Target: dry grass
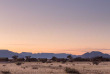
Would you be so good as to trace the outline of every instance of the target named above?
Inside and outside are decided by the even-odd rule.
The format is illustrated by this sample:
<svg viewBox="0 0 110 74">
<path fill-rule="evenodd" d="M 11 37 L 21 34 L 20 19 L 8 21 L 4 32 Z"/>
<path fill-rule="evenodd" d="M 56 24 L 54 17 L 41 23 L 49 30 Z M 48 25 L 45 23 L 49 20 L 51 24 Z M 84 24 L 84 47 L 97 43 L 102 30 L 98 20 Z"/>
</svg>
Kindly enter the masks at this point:
<svg viewBox="0 0 110 74">
<path fill-rule="evenodd" d="M 74 69 L 78 71 L 82 74 L 110 74 L 110 62 L 102 62 L 98 65 L 93 65 L 92 62 L 66 62 L 65 64 L 56 62 L 50 63 L 33 62 L 32 62 L 25 62 L 24 64 L 20 65 L 19 66 L 14 63 L 0 63 L 0 74 L 3 74 L 3 72 L 10 72 L 12 74 L 37 74 L 35 73 L 40 74 L 45 74 L 43 73 L 48 74 L 57 74 L 55 73 L 60 74 L 66 74 L 65 69 L 67 67 Z"/>
<path fill-rule="evenodd" d="M 2 74 L 11 74 L 11 72 L 7 71 L 1 71 Z"/>
<path fill-rule="evenodd" d="M 66 70 L 66 73 L 76 74 L 80 74 L 78 70 L 77 72 L 77 70 L 72 68 L 66 67 L 65 72 Z"/>
<path fill-rule="evenodd" d="M 15 64 L 19 66 L 19 65 L 23 64 L 20 62 L 16 62 Z"/>
</svg>

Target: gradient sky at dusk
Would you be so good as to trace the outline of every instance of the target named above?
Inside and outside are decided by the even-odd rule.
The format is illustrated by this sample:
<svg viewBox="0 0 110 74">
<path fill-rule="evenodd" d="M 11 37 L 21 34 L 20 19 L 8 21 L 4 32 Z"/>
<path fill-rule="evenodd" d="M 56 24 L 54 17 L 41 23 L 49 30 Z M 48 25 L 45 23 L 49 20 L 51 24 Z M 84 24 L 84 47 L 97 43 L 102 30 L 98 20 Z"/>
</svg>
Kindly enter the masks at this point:
<svg viewBox="0 0 110 74">
<path fill-rule="evenodd" d="M 110 54 L 110 27 L 110 0 L 0 0 L 0 49 L 8 49 L 12 51 L 19 52 L 28 52 L 39 53 L 43 52 L 52 53 L 65 53 L 78 54 L 82 54 L 82 53 L 95 50 L 96 51 L 101 51 Z"/>
</svg>

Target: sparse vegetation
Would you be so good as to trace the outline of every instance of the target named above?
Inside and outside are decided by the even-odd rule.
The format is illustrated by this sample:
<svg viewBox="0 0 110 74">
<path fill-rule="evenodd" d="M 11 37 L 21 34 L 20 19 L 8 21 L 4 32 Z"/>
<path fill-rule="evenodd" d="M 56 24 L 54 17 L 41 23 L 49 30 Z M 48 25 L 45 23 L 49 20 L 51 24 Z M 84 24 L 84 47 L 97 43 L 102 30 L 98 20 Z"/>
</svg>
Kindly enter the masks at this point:
<svg viewBox="0 0 110 74">
<path fill-rule="evenodd" d="M 33 66 L 32 69 L 38 69 L 38 67 L 37 66 Z"/>
<path fill-rule="evenodd" d="M 24 69 L 27 67 L 20 67 Z"/>
<path fill-rule="evenodd" d="M 2 71 L 1 70 L 2 74 L 11 74 L 11 72 L 7 71 Z"/>
<path fill-rule="evenodd" d="M 62 65 L 59 65 L 59 67 L 62 67 Z"/>
<path fill-rule="evenodd" d="M 7 65 L 2 65 L 5 66 Z"/>
<path fill-rule="evenodd" d="M 47 63 L 52 63 L 52 61 L 51 60 L 47 60 L 46 64 Z"/>
<path fill-rule="evenodd" d="M 5 65 L 4 63 L 0 63 L 1 64 L 0 66 L 1 73 L 4 74 L 10 74 L 11 71 L 12 74 L 16 74 L 18 72 L 19 74 L 23 74 L 24 71 L 25 73 L 25 71 L 30 73 L 31 71 L 31 73 L 33 72 L 37 72 L 52 73 L 50 72 L 55 73 L 66 73 L 64 72 L 71 74 L 81 74 L 79 73 L 86 74 L 84 73 L 93 74 L 109 74 L 110 72 L 105 72 L 105 69 L 102 73 L 102 68 L 97 68 L 97 69 L 96 71 L 96 67 L 99 67 L 95 65 L 98 65 L 102 67 L 105 67 L 106 70 L 106 66 L 110 65 L 108 63 L 104 63 L 104 62 L 109 60 L 109 57 L 108 59 L 101 57 L 88 58 L 84 58 L 80 57 L 72 58 L 70 54 L 67 58 L 62 58 L 52 57 L 51 59 L 43 58 L 31 58 L 31 56 L 26 56 L 26 58 L 18 58 L 17 56 L 13 56 L 13 59 L 3 58 L 0 58 L 0 61 L 6 61 Z M 1 67 L 5 68 L 5 72 L 4 70 L 1 70 L 2 68 Z M 7 63 L 7 59 L 9 60 L 9 63 Z M 99 63 L 101 62 L 103 61 L 103 63 Z M 12 64 L 17 64 L 15 65 Z M 70 67 L 75 67 L 73 68 Z M 108 68 L 107 69 L 110 71 Z M 22 65 L 23 64 L 25 65 Z M 88 68 L 89 67 L 91 68 Z M 92 68 L 94 69 L 91 69 Z M 10 70 L 11 69 L 13 70 Z M 35 69 L 37 70 L 34 70 Z M 8 70 L 10 71 L 7 71 Z"/>
<path fill-rule="evenodd" d="M 18 66 L 22 64 L 21 62 L 16 62 L 16 66 L 17 64 Z"/>
<path fill-rule="evenodd" d="M 99 65 L 100 61 L 92 61 L 93 65 Z"/>
<path fill-rule="evenodd" d="M 110 62 L 103 62 L 98 65 L 98 66 L 91 64 L 92 65 L 88 64 L 92 62 L 73 62 L 69 63 L 71 62 L 67 62 L 64 64 L 61 63 L 63 62 L 54 62 L 47 64 L 49 63 L 36 62 L 38 63 L 34 62 L 24 62 L 26 63 L 20 66 L 14 64 L 16 63 L 7 63 L 5 68 L 4 65 L 3 67 L 4 63 L 0 63 L 0 71 L 4 71 L 2 72 L 0 72 L 0 74 L 10 74 L 10 73 L 15 74 L 24 74 L 26 72 L 30 74 L 37 73 L 37 74 L 44 73 L 48 73 L 52 72 L 56 74 L 57 73 L 66 74 L 64 73 L 71 74 L 81 74 L 79 73 L 83 74 L 87 74 L 85 73 L 90 74 L 109 74 L 110 72 L 110 67 L 109 69 L 110 63 Z M 22 63 L 21 61 L 20 63 Z M 9 70 L 9 73 L 8 72 Z"/>
<path fill-rule="evenodd" d="M 57 57 L 54 56 L 50 59 L 53 61 L 57 61 Z"/>
<path fill-rule="evenodd" d="M 75 70 L 77 69 L 71 69 L 73 68 L 66 67 L 65 71 L 67 72 L 65 73 L 76 74 L 80 74 L 79 71 Z"/>
<path fill-rule="evenodd" d="M 52 65 L 54 64 L 49 64 Z"/>
<path fill-rule="evenodd" d="M 19 56 L 15 55 L 11 57 L 15 60 L 13 61 L 16 61 L 18 57 Z"/>
<path fill-rule="evenodd" d="M 39 58 L 39 60 L 38 58 L 39 62 L 46 63 L 47 62 L 47 58 Z"/>
<path fill-rule="evenodd" d="M 68 59 L 72 59 L 73 58 L 72 55 L 68 55 L 67 57 Z"/>
</svg>

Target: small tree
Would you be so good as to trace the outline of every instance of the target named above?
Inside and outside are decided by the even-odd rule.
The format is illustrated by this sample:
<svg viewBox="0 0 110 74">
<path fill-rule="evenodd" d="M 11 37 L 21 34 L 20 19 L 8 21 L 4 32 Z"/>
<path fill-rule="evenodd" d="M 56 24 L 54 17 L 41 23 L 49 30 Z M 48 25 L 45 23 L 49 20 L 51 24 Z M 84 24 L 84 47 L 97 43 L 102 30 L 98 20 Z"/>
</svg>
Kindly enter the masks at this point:
<svg viewBox="0 0 110 74">
<path fill-rule="evenodd" d="M 51 60 L 56 61 L 57 61 L 57 59 L 54 55 L 51 59 Z"/>
<path fill-rule="evenodd" d="M 11 57 L 15 60 L 17 60 L 18 56 L 16 55 L 15 55 Z"/>
<path fill-rule="evenodd" d="M 72 59 L 73 57 L 70 55 L 67 56 L 68 59 Z"/>
<path fill-rule="evenodd" d="M 27 62 L 28 60 L 30 63 L 30 60 L 31 56 L 25 56 Z"/>
<path fill-rule="evenodd" d="M 93 66 L 94 64 L 97 65 L 100 63 L 102 63 L 100 62 L 104 59 L 103 58 L 102 56 L 97 56 L 99 57 L 94 57 L 92 60 Z"/>
</svg>

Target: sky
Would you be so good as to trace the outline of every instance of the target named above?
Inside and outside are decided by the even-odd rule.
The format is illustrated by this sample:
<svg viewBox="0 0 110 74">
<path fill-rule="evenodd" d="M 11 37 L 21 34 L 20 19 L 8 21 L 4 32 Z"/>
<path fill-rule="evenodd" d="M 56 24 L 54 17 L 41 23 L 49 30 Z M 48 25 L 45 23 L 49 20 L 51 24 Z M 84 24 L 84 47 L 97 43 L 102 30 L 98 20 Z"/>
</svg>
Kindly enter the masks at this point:
<svg viewBox="0 0 110 74">
<path fill-rule="evenodd" d="M 92 51 L 99 51 L 110 54 L 110 0 L 0 0 L 0 49 L 8 49 L 8 50 L 20 53 L 21 52 L 44 53 L 60 53 L 81 54 Z"/>
</svg>

